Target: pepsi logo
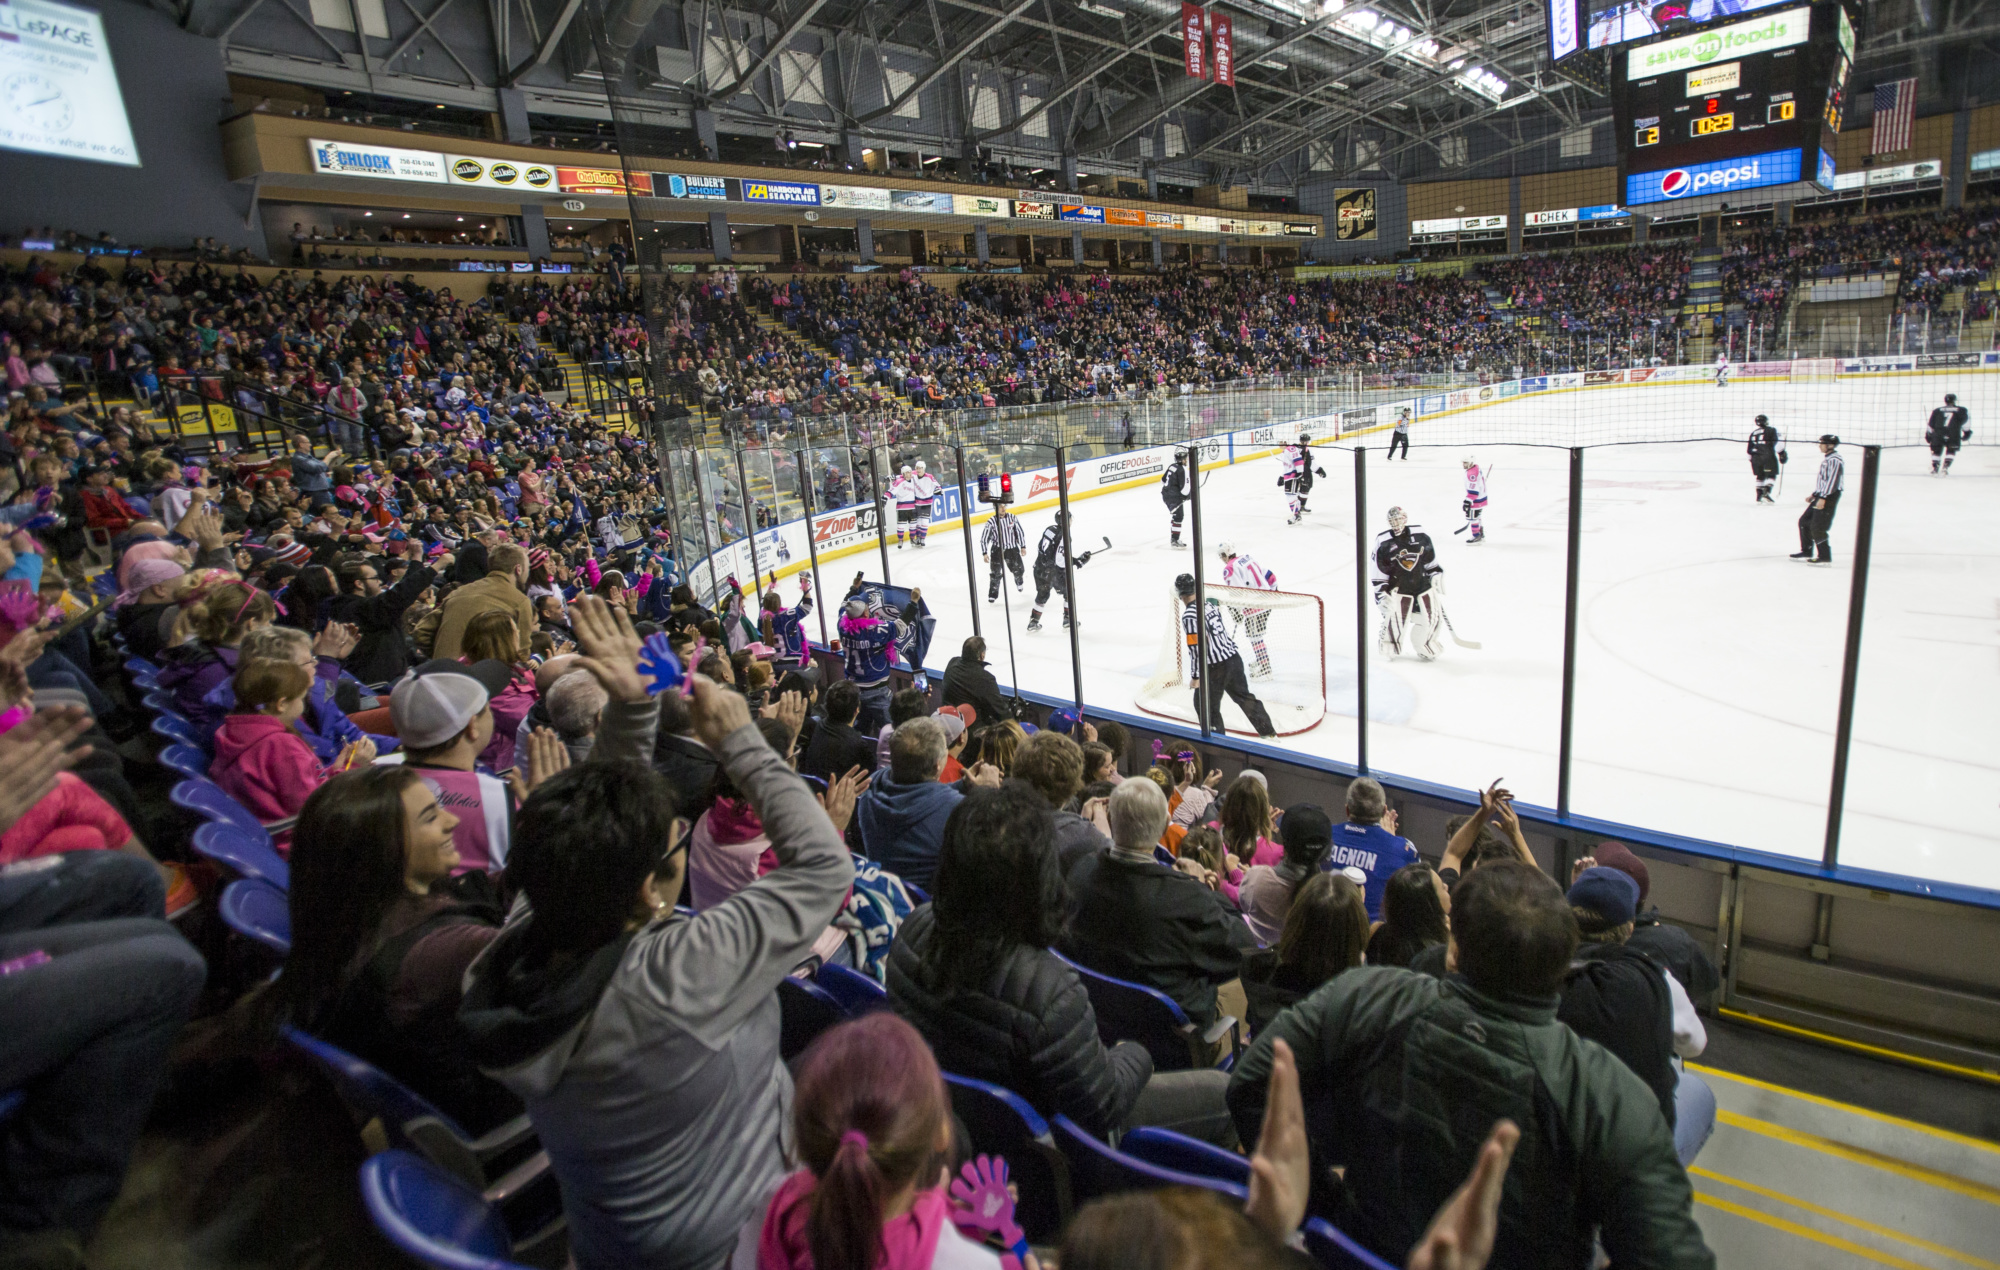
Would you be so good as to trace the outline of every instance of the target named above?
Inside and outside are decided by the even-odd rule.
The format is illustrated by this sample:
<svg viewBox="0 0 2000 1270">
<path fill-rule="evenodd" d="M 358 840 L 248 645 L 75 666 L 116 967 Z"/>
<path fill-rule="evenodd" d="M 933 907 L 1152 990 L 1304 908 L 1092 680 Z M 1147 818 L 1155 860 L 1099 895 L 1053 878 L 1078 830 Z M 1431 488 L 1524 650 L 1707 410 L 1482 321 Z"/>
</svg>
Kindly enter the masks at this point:
<svg viewBox="0 0 2000 1270">
<path fill-rule="evenodd" d="M 1684 196 L 1692 190 L 1694 182 L 1690 173 L 1684 169 L 1674 169 L 1667 172 L 1661 179 L 1661 189 L 1664 196 L 1670 198 L 1676 198 Z"/>
</svg>

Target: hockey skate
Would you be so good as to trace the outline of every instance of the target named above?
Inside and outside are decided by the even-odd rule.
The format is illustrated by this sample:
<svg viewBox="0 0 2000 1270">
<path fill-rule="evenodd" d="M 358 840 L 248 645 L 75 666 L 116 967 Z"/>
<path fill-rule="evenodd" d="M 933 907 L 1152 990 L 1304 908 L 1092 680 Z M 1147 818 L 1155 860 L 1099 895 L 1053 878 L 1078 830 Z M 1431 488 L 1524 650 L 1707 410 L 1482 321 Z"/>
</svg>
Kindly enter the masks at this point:
<svg viewBox="0 0 2000 1270">
<path fill-rule="evenodd" d="M 1038 614 L 1031 614 L 1030 618 L 1026 626 L 1027 632 L 1039 632 L 1042 628 Z"/>
<path fill-rule="evenodd" d="M 1805 551 L 1790 554 L 1790 559 L 1800 561 L 1811 562 L 1813 557 L 1811 552 Z"/>
<path fill-rule="evenodd" d="M 1064 616 L 1062 624 L 1065 629 L 1069 629 L 1072 625 L 1072 617 L 1067 611 Z M 1080 620 L 1075 622 L 1076 628 L 1080 630 Z"/>
</svg>

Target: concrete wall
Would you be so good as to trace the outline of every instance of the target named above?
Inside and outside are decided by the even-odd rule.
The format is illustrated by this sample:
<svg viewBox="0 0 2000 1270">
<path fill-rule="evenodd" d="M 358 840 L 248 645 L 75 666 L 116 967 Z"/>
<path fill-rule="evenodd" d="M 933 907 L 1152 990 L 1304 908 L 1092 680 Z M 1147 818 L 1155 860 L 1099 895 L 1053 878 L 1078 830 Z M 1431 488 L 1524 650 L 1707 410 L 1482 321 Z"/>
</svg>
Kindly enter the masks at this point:
<svg viewBox="0 0 2000 1270">
<path fill-rule="evenodd" d="M 128 245 L 183 246 L 202 236 L 262 253 L 265 245 L 261 223 L 244 224 L 252 196 L 249 187 L 230 184 L 224 169 L 222 145 L 216 125 L 231 94 L 217 42 L 182 31 L 168 15 L 128 0 L 108 0 L 101 7 L 110 48 L 142 166 L 137 168 L 5 151 L 6 180 L 0 190 L 0 219 L 12 229 L 47 226 L 93 234 L 107 232 Z"/>
</svg>

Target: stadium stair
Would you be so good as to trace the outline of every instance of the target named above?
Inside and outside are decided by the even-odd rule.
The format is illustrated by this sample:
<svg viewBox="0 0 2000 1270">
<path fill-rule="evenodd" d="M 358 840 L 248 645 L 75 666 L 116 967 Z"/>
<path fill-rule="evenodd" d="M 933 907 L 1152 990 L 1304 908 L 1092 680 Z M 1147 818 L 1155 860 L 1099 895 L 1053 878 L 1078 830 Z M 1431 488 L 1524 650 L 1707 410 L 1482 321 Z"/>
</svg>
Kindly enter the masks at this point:
<svg viewBox="0 0 2000 1270">
<path fill-rule="evenodd" d="M 1683 317 L 1690 319 L 1713 318 L 1723 313 L 1723 302 L 1720 263 L 1724 254 L 1719 250 L 1702 250 L 1695 255 L 1687 280 L 1687 292 L 1682 309 Z M 1708 323 L 1697 320 L 1684 324 L 1695 330 L 1706 330 Z"/>
</svg>

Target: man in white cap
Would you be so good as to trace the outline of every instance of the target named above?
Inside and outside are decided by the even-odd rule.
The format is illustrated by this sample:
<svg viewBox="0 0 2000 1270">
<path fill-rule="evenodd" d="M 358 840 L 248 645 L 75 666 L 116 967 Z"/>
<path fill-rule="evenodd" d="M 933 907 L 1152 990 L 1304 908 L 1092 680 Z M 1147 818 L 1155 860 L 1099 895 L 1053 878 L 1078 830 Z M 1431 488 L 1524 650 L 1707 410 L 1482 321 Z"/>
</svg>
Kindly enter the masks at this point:
<svg viewBox="0 0 2000 1270">
<path fill-rule="evenodd" d="M 514 800 L 505 780 L 475 770 L 476 759 L 492 738 L 494 722 L 489 699 L 507 686 L 510 676 L 505 664 L 489 660 L 467 665 L 454 661 L 434 660 L 419 666 L 391 692 L 391 717 L 403 746 L 405 764 L 420 772 L 435 793 L 439 807 L 459 818 L 453 837 L 463 870 L 497 871 L 505 865 Z"/>
</svg>

